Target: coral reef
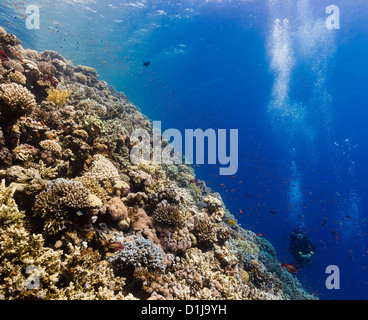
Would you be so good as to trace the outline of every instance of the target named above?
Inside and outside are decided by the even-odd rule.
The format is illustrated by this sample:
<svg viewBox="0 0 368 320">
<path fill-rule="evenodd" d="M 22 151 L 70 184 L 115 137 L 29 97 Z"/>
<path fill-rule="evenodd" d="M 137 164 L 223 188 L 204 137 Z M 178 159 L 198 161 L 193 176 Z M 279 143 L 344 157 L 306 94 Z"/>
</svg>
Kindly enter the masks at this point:
<svg viewBox="0 0 368 320">
<path fill-rule="evenodd" d="M 235 299 L 316 299 L 304 290 L 296 277 L 280 267 L 275 250 L 270 242 L 239 226 L 236 220 L 226 208 L 220 196 L 195 177 L 194 168 L 184 165 L 145 163 L 134 165 L 130 162 L 129 154 L 135 142 L 130 140 L 130 133 L 138 127 L 153 132 L 152 124 L 123 94 L 116 91 L 104 81 L 100 81 L 96 70 L 87 66 L 75 66 L 57 52 L 48 50 L 40 53 L 34 50 L 21 48 L 21 40 L 0 27 L 0 47 L 10 58 L 0 64 L 0 299 Z"/>
</svg>

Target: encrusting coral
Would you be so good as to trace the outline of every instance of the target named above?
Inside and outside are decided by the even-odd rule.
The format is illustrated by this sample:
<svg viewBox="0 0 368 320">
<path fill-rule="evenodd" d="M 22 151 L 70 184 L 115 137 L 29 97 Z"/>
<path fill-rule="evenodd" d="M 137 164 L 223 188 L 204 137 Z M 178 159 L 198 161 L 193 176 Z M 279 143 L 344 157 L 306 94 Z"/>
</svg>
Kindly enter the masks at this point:
<svg viewBox="0 0 368 320">
<path fill-rule="evenodd" d="M 135 129 L 153 130 L 151 122 L 123 94 L 116 91 L 104 81 L 99 81 L 96 69 L 84 66 L 75 66 L 55 51 L 47 50 L 43 52 L 22 48 L 20 40 L 0 27 L 0 47 L 10 58 L 0 64 L 0 299 L 316 299 L 304 290 L 295 276 L 281 268 L 272 244 L 248 230 L 242 229 L 225 206 L 219 194 L 214 192 L 202 181 L 195 178 L 195 172 L 190 166 L 148 163 L 131 164 L 129 154 L 135 142 L 130 140 L 130 133 Z"/>
</svg>

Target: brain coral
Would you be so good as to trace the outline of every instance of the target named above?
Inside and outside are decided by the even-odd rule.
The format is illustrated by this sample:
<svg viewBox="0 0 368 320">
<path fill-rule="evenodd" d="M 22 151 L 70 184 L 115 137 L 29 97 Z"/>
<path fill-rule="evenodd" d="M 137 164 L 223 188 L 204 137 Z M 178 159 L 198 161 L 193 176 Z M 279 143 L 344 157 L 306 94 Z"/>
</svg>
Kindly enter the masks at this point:
<svg viewBox="0 0 368 320">
<path fill-rule="evenodd" d="M 36 101 L 34 95 L 26 88 L 21 85 L 14 83 L 8 84 L 0 84 L 0 97 L 10 108 L 6 110 L 22 114 L 30 113 L 35 106 L 36 108 Z"/>
</svg>

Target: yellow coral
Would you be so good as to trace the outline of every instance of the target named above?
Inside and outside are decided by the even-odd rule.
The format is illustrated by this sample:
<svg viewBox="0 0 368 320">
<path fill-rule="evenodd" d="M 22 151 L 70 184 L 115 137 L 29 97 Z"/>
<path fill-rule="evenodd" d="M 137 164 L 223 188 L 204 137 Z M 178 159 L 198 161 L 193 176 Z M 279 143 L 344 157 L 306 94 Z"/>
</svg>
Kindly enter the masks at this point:
<svg viewBox="0 0 368 320">
<path fill-rule="evenodd" d="M 70 89 L 63 90 L 58 88 L 53 88 L 49 90 L 48 91 L 48 96 L 46 100 L 54 103 L 58 106 L 61 107 L 65 105 L 67 103 L 72 92 Z"/>
</svg>

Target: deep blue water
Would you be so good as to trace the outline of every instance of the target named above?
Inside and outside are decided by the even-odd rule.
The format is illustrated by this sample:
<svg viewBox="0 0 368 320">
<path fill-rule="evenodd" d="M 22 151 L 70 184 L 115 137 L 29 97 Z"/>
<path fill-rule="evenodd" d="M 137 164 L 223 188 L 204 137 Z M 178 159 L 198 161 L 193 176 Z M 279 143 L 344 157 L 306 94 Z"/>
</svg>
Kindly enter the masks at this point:
<svg viewBox="0 0 368 320">
<path fill-rule="evenodd" d="M 265 235 L 276 248 L 279 260 L 286 262 L 293 261 L 287 249 L 287 233 L 298 227 L 303 227 L 317 247 L 312 269 L 306 268 L 298 273 L 298 278 L 308 290 L 322 299 L 368 299 L 367 258 L 367 189 L 368 131 L 367 127 L 368 21 L 368 4 L 364 1 L 261 0 L 153 1 L 91 1 L 39 1 L 33 2 L 40 7 L 41 30 L 28 30 L 22 17 L 29 2 L 2 1 L 0 12 L 3 26 L 21 38 L 25 48 L 56 50 L 74 63 L 95 67 L 101 78 L 121 91 L 151 119 L 162 121 L 162 128 L 191 129 L 239 129 L 239 170 L 234 176 L 219 176 L 217 167 L 209 165 L 196 166 L 197 175 L 222 196 L 227 207 L 243 227 Z M 338 265 L 341 275 L 340 290 L 328 290 L 325 286 L 327 265 Z M 326 7 L 333 4 L 340 8 L 340 30 L 326 29 Z M 149 68 L 142 68 L 142 60 L 151 62 Z"/>
</svg>

